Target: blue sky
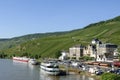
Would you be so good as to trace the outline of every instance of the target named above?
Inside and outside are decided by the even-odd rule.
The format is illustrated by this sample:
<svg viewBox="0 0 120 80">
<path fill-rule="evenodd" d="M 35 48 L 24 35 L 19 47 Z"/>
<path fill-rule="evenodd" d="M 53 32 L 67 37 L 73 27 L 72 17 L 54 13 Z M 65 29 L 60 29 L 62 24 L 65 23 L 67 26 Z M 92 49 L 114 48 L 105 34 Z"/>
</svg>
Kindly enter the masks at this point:
<svg viewBox="0 0 120 80">
<path fill-rule="evenodd" d="M 100 21 L 110 19 L 120 15 L 120 0 L 0 0 L 0 38 L 10 38 L 18 36 L 27 35 L 25 34 L 40 33 L 53 32 L 62 31 L 66 31 L 83 28 L 91 23 L 95 23 Z"/>
</svg>

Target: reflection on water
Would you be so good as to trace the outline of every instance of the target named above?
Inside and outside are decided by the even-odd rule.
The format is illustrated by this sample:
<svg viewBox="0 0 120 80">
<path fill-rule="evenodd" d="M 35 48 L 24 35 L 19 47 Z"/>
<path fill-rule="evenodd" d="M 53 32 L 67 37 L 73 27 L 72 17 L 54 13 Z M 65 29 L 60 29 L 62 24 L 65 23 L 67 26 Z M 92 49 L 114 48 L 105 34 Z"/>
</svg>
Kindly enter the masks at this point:
<svg viewBox="0 0 120 80">
<path fill-rule="evenodd" d="M 76 75 L 78 74 L 73 74 L 62 76 L 53 76 L 47 75 L 44 73 L 40 71 L 40 79 L 38 80 L 96 80 L 90 77 L 88 77 L 84 75 L 78 75 L 80 74 Z"/>
<path fill-rule="evenodd" d="M 87 77 L 84 75 L 75 75 L 75 74 L 63 76 L 52 76 L 40 74 L 40 79 L 38 80 L 95 80 L 93 78 Z"/>
<path fill-rule="evenodd" d="M 24 67 L 28 65 L 27 64 L 26 62 L 17 61 L 13 60 L 13 65 L 16 66 Z"/>
<path fill-rule="evenodd" d="M 45 74 L 40 74 L 40 76 L 39 80 L 55 80 L 52 76 L 44 75 Z M 56 80 L 58 80 L 57 78 Z"/>
<path fill-rule="evenodd" d="M 15 61 L 3 59 L 1 60 L 0 58 L 0 80 L 95 80 L 95 79 L 88 77 L 84 75 L 78 75 L 72 74 L 64 76 L 53 76 L 47 75 L 40 71 L 40 70 L 39 66 L 36 66 L 26 63 Z"/>
<path fill-rule="evenodd" d="M 23 70 L 27 73 L 23 75 L 27 76 L 23 78 L 26 80 L 39 80 L 39 74 L 40 76 L 39 71 L 39 66 L 35 66 L 27 63 L 26 62 L 14 61 L 13 60 L 13 64 L 14 66 L 19 68 L 20 69 L 25 69 Z M 22 71 L 21 73 L 23 73 Z"/>
</svg>

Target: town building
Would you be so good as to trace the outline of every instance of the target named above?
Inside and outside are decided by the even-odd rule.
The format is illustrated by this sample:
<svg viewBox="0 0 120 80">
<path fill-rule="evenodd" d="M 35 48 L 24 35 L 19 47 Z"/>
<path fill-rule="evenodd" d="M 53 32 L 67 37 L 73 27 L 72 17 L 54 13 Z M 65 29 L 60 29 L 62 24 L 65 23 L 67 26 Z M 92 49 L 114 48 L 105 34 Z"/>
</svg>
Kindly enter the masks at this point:
<svg viewBox="0 0 120 80">
<path fill-rule="evenodd" d="M 111 44 L 111 43 L 103 43 L 97 39 L 93 39 L 90 46 L 91 46 L 91 49 L 90 50 L 88 49 L 89 52 L 90 52 L 90 57 L 95 57 L 95 59 L 96 61 L 104 61 L 105 62 L 113 61 L 113 58 L 114 58 L 114 54 L 117 49 L 117 45 L 114 44 Z M 91 51 L 90 51 L 91 50 Z"/>
<path fill-rule="evenodd" d="M 117 45 L 109 43 L 104 43 L 106 44 L 97 44 L 97 61 L 107 61 L 108 62 L 109 61 L 113 61 L 115 51 L 117 50 Z"/>
<path fill-rule="evenodd" d="M 95 51 L 93 45 L 89 45 L 85 47 L 84 50 L 84 56 L 96 57 L 95 56 Z"/>
<path fill-rule="evenodd" d="M 97 39 L 93 39 L 89 45 L 84 48 L 84 56 L 87 56 L 94 57 L 96 61 L 97 56 L 97 52 L 98 46 L 97 48 L 96 44 L 102 44 L 102 42 Z"/>
<path fill-rule="evenodd" d="M 78 59 L 84 55 L 84 46 L 80 45 L 75 45 L 77 46 L 74 46 L 70 48 L 69 49 L 69 55 L 70 59 L 75 59 L 80 60 Z"/>
<path fill-rule="evenodd" d="M 97 39 L 93 39 L 89 45 L 85 47 L 80 45 L 74 46 L 70 48 L 69 49 L 69 55 L 70 59 L 75 59 L 79 60 L 79 58 L 83 56 L 88 56 L 96 58 L 95 59 L 95 61 L 108 62 L 113 61 L 113 59 L 117 52 L 117 45 L 109 43 L 103 43 L 99 40 Z"/>
<path fill-rule="evenodd" d="M 79 58 L 83 56 L 88 56 L 96 58 L 95 59 L 95 61 L 99 61 L 108 62 L 113 61 L 113 59 L 116 54 L 117 52 L 118 54 L 117 49 L 117 45 L 109 43 L 103 43 L 99 40 L 97 39 L 93 39 L 89 45 L 85 47 L 80 45 L 74 46 L 70 48 L 69 49 L 69 55 L 70 59 L 75 59 L 79 60 Z"/>
</svg>

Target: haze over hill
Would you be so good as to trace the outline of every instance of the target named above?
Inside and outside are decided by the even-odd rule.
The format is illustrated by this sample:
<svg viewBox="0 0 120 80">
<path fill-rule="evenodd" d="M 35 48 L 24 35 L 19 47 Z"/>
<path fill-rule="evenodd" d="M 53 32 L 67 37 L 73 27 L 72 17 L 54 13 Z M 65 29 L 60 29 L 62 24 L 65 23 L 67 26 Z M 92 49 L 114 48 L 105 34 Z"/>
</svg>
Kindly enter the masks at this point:
<svg viewBox="0 0 120 80">
<path fill-rule="evenodd" d="M 1 39 L 0 41 L 0 45 L 1 53 L 12 55 L 27 55 L 35 57 L 36 55 L 42 57 L 58 57 L 57 53 L 60 53 L 61 50 L 65 50 L 68 51 L 69 47 L 71 47 L 78 44 L 86 45 L 90 43 L 90 41 L 94 38 L 99 38 L 101 41 L 106 42 L 113 43 L 119 45 L 120 45 L 120 16 L 117 17 L 106 21 L 102 21 L 97 23 L 91 24 L 87 26 L 82 29 L 72 30 L 73 31 L 59 32 L 52 33 L 38 34 L 32 34 L 19 37 L 8 39 Z"/>
</svg>

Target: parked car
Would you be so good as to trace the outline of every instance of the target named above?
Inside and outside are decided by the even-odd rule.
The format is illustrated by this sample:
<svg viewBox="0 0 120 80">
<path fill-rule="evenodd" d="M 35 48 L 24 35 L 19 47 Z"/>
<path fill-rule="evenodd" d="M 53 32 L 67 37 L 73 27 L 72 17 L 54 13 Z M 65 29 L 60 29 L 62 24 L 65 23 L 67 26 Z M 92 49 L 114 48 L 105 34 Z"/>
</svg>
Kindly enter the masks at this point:
<svg viewBox="0 0 120 80">
<path fill-rule="evenodd" d="M 118 69 L 116 69 L 115 72 L 116 74 L 120 74 L 120 68 Z"/>
<path fill-rule="evenodd" d="M 117 71 L 113 68 L 105 70 L 109 73 L 115 73 Z"/>
<path fill-rule="evenodd" d="M 113 65 L 119 67 L 120 67 L 120 61 L 117 61 L 113 62 Z"/>
<path fill-rule="evenodd" d="M 104 72 L 100 69 L 96 71 L 95 72 L 96 75 L 100 75 Z"/>
</svg>

